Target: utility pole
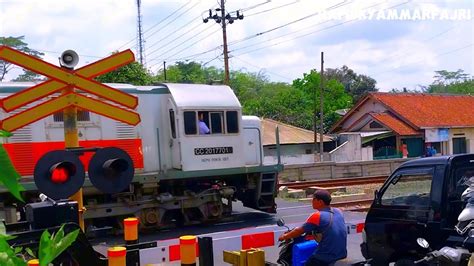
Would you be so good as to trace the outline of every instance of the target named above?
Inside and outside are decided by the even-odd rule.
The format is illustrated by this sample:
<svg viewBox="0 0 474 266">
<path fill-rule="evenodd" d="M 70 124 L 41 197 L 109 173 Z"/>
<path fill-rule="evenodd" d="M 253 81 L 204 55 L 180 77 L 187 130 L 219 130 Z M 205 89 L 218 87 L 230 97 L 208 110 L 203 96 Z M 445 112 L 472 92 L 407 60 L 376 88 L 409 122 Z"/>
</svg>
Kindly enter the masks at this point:
<svg viewBox="0 0 474 266">
<path fill-rule="evenodd" d="M 166 73 L 166 61 L 163 61 L 164 76 L 164 80 L 166 81 L 167 80 Z"/>
<path fill-rule="evenodd" d="M 321 68 L 320 89 L 321 87 L 320 96 L 320 128 L 319 132 L 320 136 L 320 149 L 319 147 L 320 155 L 320 162 L 324 162 L 323 153 L 323 135 L 324 131 L 323 130 L 324 123 L 323 122 L 324 115 L 323 114 L 323 103 L 324 83 L 324 52 L 321 52 Z"/>
<path fill-rule="evenodd" d="M 223 36 L 223 44 L 224 66 L 224 71 L 225 75 L 224 80 L 224 84 L 229 85 L 229 66 L 228 57 L 229 59 L 228 53 L 226 27 L 227 23 L 232 24 L 236 20 L 242 20 L 244 17 L 240 10 L 236 11 L 236 16 L 231 16 L 228 12 L 226 15 L 225 6 L 225 0 L 221 0 L 220 4 L 220 8 L 215 9 L 216 13 L 214 15 L 211 9 L 209 9 L 209 15 L 207 18 L 203 18 L 203 22 L 206 23 L 211 19 L 215 20 L 216 23 L 221 24 Z M 233 13 L 235 12 L 230 12 Z"/>
<path fill-rule="evenodd" d="M 138 42 L 137 46 L 138 50 L 139 58 L 138 58 L 141 65 L 144 65 L 145 59 L 144 60 L 144 55 L 145 51 L 144 50 L 144 41 L 142 27 L 141 5 L 141 0 L 137 0 L 137 9 L 138 13 L 137 18 L 137 24 L 138 30 L 137 28 Z"/>
</svg>

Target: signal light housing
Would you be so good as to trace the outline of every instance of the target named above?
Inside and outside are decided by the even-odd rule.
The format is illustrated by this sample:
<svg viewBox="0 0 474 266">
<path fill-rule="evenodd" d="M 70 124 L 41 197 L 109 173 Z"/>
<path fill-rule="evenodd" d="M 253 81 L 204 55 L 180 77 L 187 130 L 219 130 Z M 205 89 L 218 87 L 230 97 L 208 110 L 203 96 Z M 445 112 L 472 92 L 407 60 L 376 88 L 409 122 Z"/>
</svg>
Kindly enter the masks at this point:
<svg viewBox="0 0 474 266">
<path fill-rule="evenodd" d="M 84 183 L 85 171 L 83 166 L 77 155 L 72 152 L 63 150 L 56 150 L 47 153 L 38 160 L 34 170 L 34 180 L 37 187 L 40 192 L 55 200 L 68 198 L 80 189 Z"/>
<path fill-rule="evenodd" d="M 96 188 L 105 193 L 117 193 L 126 189 L 130 184 L 134 175 L 134 166 L 131 157 L 122 149 L 114 147 L 106 147 L 98 150 L 91 159 L 89 163 L 88 174 L 90 181 Z"/>
</svg>

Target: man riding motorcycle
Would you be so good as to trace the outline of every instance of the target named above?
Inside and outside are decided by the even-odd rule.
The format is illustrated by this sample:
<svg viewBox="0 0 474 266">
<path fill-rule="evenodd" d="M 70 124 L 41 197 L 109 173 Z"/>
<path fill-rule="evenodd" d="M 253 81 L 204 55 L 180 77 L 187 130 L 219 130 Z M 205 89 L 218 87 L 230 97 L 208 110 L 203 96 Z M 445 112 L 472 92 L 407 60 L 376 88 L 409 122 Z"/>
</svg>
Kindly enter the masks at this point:
<svg viewBox="0 0 474 266">
<path fill-rule="evenodd" d="M 330 207 L 331 197 L 330 193 L 326 190 L 318 190 L 313 193 L 312 207 L 317 211 L 311 215 L 301 227 L 298 227 L 289 232 L 285 233 L 279 237 L 279 241 L 282 241 L 298 237 L 305 233 L 316 233 L 315 236 L 318 246 L 314 252 L 305 263 L 306 266 L 326 266 L 333 265 L 336 261 L 347 257 L 347 233 L 344 219 L 341 209 Z"/>
</svg>

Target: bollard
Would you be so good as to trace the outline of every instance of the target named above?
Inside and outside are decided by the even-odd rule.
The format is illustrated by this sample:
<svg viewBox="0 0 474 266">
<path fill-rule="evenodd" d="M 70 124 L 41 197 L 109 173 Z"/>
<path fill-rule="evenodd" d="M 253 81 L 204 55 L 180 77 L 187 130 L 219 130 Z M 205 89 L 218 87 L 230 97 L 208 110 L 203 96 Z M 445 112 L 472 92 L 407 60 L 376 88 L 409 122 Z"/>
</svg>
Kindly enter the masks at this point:
<svg viewBox="0 0 474 266">
<path fill-rule="evenodd" d="M 252 249 L 243 250 L 239 251 L 229 251 L 223 250 L 223 256 L 224 262 L 231 264 L 234 266 L 265 266 L 265 256 L 264 251 L 260 249 L 256 249 L 252 248 Z"/>
<path fill-rule="evenodd" d="M 124 247 L 112 247 L 107 250 L 108 260 L 108 266 L 125 266 L 126 264 L 126 248 Z"/>
<path fill-rule="evenodd" d="M 138 222 L 139 224 L 138 218 L 127 218 L 123 220 L 124 226 L 124 240 L 125 240 L 127 244 L 133 244 L 138 243 Z"/>
<path fill-rule="evenodd" d="M 180 249 L 181 265 L 196 265 L 196 236 L 195 236 L 187 235 L 189 236 L 184 236 L 180 237 Z"/>
<path fill-rule="evenodd" d="M 256 266 L 265 266 L 265 254 L 263 250 L 257 249 L 256 250 L 248 251 L 247 254 L 247 265 Z"/>
<path fill-rule="evenodd" d="M 199 237 L 198 239 L 199 253 L 199 265 L 214 266 L 213 257 L 213 248 L 212 237 Z"/>
<path fill-rule="evenodd" d="M 39 266 L 39 260 L 37 259 L 31 259 L 33 260 L 29 260 L 27 265 L 30 266 Z"/>
</svg>

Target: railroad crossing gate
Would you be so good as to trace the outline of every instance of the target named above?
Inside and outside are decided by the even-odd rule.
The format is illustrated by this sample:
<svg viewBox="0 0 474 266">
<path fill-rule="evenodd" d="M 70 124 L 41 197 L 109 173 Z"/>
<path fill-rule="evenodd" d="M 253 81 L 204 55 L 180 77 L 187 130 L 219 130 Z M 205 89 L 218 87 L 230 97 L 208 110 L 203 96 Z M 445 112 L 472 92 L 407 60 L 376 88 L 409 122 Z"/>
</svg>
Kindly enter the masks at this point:
<svg viewBox="0 0 474 266">
<path fill-rule="evenodd" d="M 138 98 L 100 83 L 92 79 L 98 76 L 125 65 L 135 60 L 133 53 L 129 50 L 117 53 L 76 70 L 71 69 L 67 66 L 59 67 L 6 46 L 0 46 L 0 60 L 7 61 L 39 74 L 46 76 L 49 80 L 0 100 L 0 106 L 7 113 L 47 96 L 56 94 L 48 100 L 31 108 L 10 116 L 0 121 L 0 130 L 13 131 L 59 111 L 65 110 L 68 114 L 73 113 L 72 120 L 76 121 L 75 106 L 131 125 L 137 125 L 140 121 L 140 115 L 132 110 L 138 105 Z M 84 209 L 82 205 L 82 186 L 84 181 L 85 171 L 78 157 L 81 149 L 78 145 L 77 127 L 75 123 L 65 123 L 65 145 L 67 150 L 58 150 L 47 153 L 36 164 L 34 176 L 35 182 L 41 192 L 54 199 L 63 199 L 71 196 L 74 200 L 78 201 L 80 228 L 84 228 L 82 213 Z M 95 148 L 95 156 L 90 160 L 88 172 L 90 180 L 98 189 L 107 193 L 116 193 L 122 191 L 130 184 L 134 174 L 133 162 L 128 154 L 119 148 L 110 147 L 108 148 Z M 76 88 L 89 94 L 75 92 Z M 74 149 L 80 151 L 75 154 Z"/>
<path fill-rule="evenodd" d="M 11 111 L 67 88 L 76 88 L 117 104 L 113 105 L 97 99 L 74 92 L 64 94 L 7 118 L 0 122 L 0 128 L 10 132 L 71 106 L 75 106 L 131 125 L 137 125 L 140 121 L 139 114 L 128 109 L 122 108 L 118 105 L 133 109 L 138 105 L 138 98 L 98 82 L 92 79 L 136 60 L 131 50 L 120 52 L 76 70 L 69 70 L 51 64 L 39 59 L 6 46 L 0 46 L 0 59 L 7 61 L 49 78 L 50 79 L 30 88 L 0 100 L 0 107 L 7 112 Z"/>
</svg>

